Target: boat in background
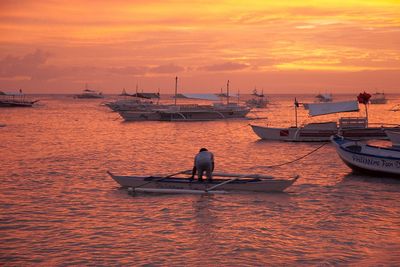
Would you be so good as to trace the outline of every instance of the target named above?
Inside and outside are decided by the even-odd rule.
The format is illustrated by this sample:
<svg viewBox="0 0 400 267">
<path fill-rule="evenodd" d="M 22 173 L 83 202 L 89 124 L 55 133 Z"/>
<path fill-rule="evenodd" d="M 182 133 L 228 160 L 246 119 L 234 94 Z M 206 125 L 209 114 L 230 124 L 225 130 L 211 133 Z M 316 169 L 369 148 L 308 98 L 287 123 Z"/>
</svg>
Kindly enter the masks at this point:
<svg viewBox="0 0 400 267">
<path fill-rule="evenodd" d="M 246 115 L 250 112 L 250 108 L 237 104 L 239 103 L 229 102 L 229 97 L 227 97 L 227 102 L 225 103 L 219 102 L 220 98 L 215 94 L 177 94 L 177 86 L 178 78 L 176 77 L 174 104 L 166 105 L 149 105 L 141 109 L 122 111 L 118 112 L 125 121 L 139 121 L 143 120 L 162 121 L 205 121 L 231 119 L 241 119 L 246 118 Z M 197 100 L 218 101 L 211 104 L 202 105 L 200 104 L 177 104 L 177 98 L 178 99 Z M 228 96 L 229 94 L 229 80 L 227 86 Z"/>
<path fill-rule="evenodd" d="M 286 179 L 277 179 L 271 176 L 267 176 L 250 174 L 239 174 L 213 173 L 213 177 L 224 177 L 224 179 L 218 178 L 213 179 L 212 182 L 201 182 L 183 177 L 171 177 L 174 175 L 164 176 L 127 176 L 115 175 L 108 171 L 107 174 L 122 187 L 126 188 L 139 189 L 143 192 L 174 193 L 179 193 L 180 190 L 183 193 L 206 193 L 214 188 L 218 187 L 218 190 L 221 190 L 229 192 L 258 192 L 262 193 L 275 192 L 282 192 L 296 182 L 299 176 L 295 174 L 292 178 Z M 176 174 L 186 173 L 184 171 Z"/>
<path fill-rule="evenodd" d="M 321 103 L 332 102 L 333 100 L 332 94 L 324 93 L 326 94 L 319 94 L 315 96 L 315 102 L 317 103 Z"/>
<path fill-rule="evenodd" d="M 88 85 L 86 83 L 85 88 L 81 94 L 74 95 L 74 98 L 85 99 L 95 99 L 104 98 L 104 95 L 100 92 L 93 90 L 88 89 Z"/>
<path fill-rule="evenodd" d="M 31 107 L 40 100 L 33 100 L 28 97 L 24 94 L 22 92 L 20 89 L 18 93 L 9 93 L 1 92 L 0 90 L 0 107 Z"/>
<path fill-rule="evenodd" d="M 152 108 L 161 108 L 163 105 L 159 105 L 160 93 L 140 93 L 130 94 L 126 93 L 125 88 L 122 94 L 119 95 L 124 97 L 123 98 L 108 102 L 103 104 L 111 109 L 111 110 L 119 112 L 120 111 L 142 111 L 140 110 L 148 111 Z M 156 101 L 152 100 L 156 98 Z"/>
<path fill-rule="evenodd" d="M 331 137 L 331 140 L 334 145 L 339 156 L 343 161 L 347 165 L 354 171 L 372 175 L 385 176 L 392 176 L 400 179 L 400 150 L 398 149 L 374 146 L 352 140 L 347 139 L 341 136 L 336 135 Z"/>
<path fill-rule="evenodd" d="M 385 93 L 375 92 L 377 93 L 372 94 L 370 99 L 370 103 L 373 104 L 385 104 L 387 103 L 387 99 L 386 98 Z"/>
<path fill-rule="evenodd" d="M 264 108 L 267 106 L 268 102 L 268 101 L 263 92 L 260 94 L 257 93 L 257 89 L 254 89 L 252 95 L 253 97 L 245 102 L 248 107 L 253 108 Z"/>
<path fill-rule="evenodd" d="M 396 147 L 400 147 L 400 131 L 398 132 L 387 130 L 385 132 L 392 143 L 393 146 Z"/>
<path fill-rule="evenodd" d="M 390 111 L 391 111 L 395 112 L 400 111 L 400 104 L 397 104 L 391 108 Z"/>
<path fill-rule="evenodd" d="M 311 123 L 298 127 L 297 124 L 297 109 L 300 104 L 295 98 L 295 110 L 296 126 L 280 128 L 256 125 L 250 125 L 255 133 L 262 139 L 267 140 L 293 141 L 296 142 L 323 142 L 330 141 L 330 136 L 337 134 L 350 138 L 365 139 L 388 139 L 385 130 L 400 132 L 400 124 L 394 127 L 392 126 L 378 125 L 373 127 L 369 126 L 368 119 L 367 117 L 341 117 L 338 122 L 331 121 L 327 122 Z M 359 109 L 357 101 L 341 101 L 343 102 L 321 103 L 311 103 L 307 104 L 308 110 L 310 116 L 316 116 L 336 113 L 351 112 L 358 111 Z"/>
</svg>

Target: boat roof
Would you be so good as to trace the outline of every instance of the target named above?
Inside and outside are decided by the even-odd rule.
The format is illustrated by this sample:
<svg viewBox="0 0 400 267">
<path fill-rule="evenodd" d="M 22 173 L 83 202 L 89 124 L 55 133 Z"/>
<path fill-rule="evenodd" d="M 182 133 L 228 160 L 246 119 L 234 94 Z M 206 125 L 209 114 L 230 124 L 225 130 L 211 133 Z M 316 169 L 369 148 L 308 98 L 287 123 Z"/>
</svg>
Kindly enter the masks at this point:
<svg viewBox="0 0 400 267">
<path fill-rule="evenodd" d="M 310 116 L 316 116 L 330 114 L 334 113 L 349 112 L 359 111 L 359 108 L 358 103 L 355 99 L 354 101 L 331 102 L 329 103 L 311 103 L 307 104 Z"/>
<path fill-rule="evenodd" d="M 214 94 L 190 94 L 184 93 L 186 94 L 179 94 L 178 93 L 177 98 L 196 99 L 209 100 L 214 101 L 218 101 L 220 100 L 218 96 Z"/>
</svg>

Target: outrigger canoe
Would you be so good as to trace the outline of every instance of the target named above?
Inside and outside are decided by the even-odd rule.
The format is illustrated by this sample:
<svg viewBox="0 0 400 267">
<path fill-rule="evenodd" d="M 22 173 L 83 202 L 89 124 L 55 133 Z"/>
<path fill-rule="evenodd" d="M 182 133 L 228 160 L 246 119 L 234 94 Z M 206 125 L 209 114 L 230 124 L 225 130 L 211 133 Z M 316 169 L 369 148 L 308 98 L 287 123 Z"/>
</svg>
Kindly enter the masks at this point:
<svg viewBox="0 0 400 267">
<path fill-rule="evenodd" d="M 271 176 L 266 176 L 254 174 L 239 174 L 217 173 L 213 173 L 214 178 L 212 182 L 200 182 L 196 179 L 191 181 L 189 178 L 165 176 L 129 176 L 115 175 L 108 171 L 107 173 L 121 186 L 137 192 L 171 193 L 224 193 L 232 191 L 263 192 L 282 192 L 293 184 L 299 177 L 298 174 L 289 179 L 277 179 Z M 188 173 L 187 171 L 178 173 L 179 174 L 184 173 Z M 224 179 L 219 177 L 226 177 Z"/>
</svg>

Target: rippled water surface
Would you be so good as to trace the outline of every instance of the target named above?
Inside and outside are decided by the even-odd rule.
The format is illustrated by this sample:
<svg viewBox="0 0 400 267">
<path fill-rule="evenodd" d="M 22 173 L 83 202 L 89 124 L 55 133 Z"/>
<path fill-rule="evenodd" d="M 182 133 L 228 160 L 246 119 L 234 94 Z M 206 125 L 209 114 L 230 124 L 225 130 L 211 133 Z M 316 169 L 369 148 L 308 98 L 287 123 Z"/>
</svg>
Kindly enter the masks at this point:
<svg viewBox="0 0 400 267">
<path fill-rule="evenodd" d="M 400 180 L 381 177 L 374 178 L 355 175 L 341 162 L 332 146 L 328 144 L 301 160 L 276 168 L 265 167 L 294 160 L 318 148 L 322 143 L 297 143 L 260 141 L 248 125 L 249 121 L 240 120 L 207 122 L 141 122 L 123 123 L 117 114 L 100 105 L 103 100 L 79 100 L 64 96 L 44 96 L 38 108 L 0 109 L 0 123 L 7 125 L 0 128 L 0 265 L 12 266 L 97 265 L 193 266 L 316 265 L 400 265 Z M 106 174 L 107 169 L 119 174 L 169 174 L 192 167 L 193 157 L 202 146 L 215 153 L 217 171 L 270 174 L 286 178 L 298 172 L 300 179 L 284 193 L 266 194 L 190 195 L 129 195 Z M 268 120 L 258 120 L 251 123 L 288 126 L 294 122 L 291 96 L 271 96 L 271 105 L 257 115 L 268 116 Z M 400 112 L 389 112 L 390 107 L 400 102 L 398 95 L 384 105 L 370 105 L 370 122 L 400 123 Z M 321 121 L 327 118 L 308 118 L 305 111 L 300 111 L 299 122 Z M 389 145 L 388 141 L 376 141 L 382 145 Z M 327 119 L 338 119 L 335 114 Z"/>
</svg>

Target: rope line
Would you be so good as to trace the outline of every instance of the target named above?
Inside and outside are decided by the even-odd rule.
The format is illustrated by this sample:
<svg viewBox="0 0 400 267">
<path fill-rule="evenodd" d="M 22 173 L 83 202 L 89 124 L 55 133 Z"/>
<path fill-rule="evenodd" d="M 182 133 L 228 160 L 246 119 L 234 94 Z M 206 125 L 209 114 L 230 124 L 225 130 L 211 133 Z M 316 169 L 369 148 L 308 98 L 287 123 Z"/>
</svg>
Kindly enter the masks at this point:
<svg viewBox="0 0 400 267">
<path fill-rule="evenodd" d="M 256 167 L 259 168 L 271 168 L 278 167 L 289 164 L 293 163 L 302 159 L 310 155 L 323 147 L 329 143 L 325 143 L 323 144 L 310 152 L 294 160 L 287 162 L 275 165 L 263 166 Z"/>
</svg>

